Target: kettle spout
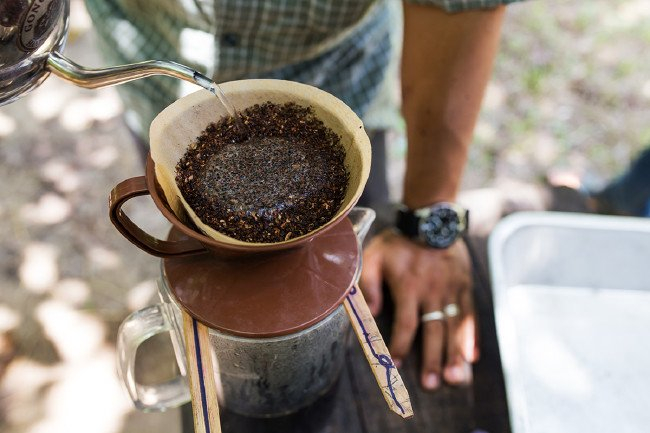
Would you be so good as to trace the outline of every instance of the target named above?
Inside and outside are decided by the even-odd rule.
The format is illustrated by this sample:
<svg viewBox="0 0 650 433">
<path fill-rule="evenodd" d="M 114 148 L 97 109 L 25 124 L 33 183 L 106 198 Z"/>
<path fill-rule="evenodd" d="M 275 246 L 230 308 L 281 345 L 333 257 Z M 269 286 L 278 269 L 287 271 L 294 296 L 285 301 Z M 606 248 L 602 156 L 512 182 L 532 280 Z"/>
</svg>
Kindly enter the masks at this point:
<svg viewBox="0 0 650 433">
<path fill-rule="evenodd" d="M 169 61 L 153 60 L 130 64 L 97 69 L 86 68 L 75 63 L 57 52 L 49 53 L 47 61 L 47 68 L 55 75 L 78 86 L 93 89 L 120 84 L 134 80 L 155 75 L 163 75 L 181 79 L 208 88 L 212 80 L 196 71 L 184 65 Z"/>
</svg>

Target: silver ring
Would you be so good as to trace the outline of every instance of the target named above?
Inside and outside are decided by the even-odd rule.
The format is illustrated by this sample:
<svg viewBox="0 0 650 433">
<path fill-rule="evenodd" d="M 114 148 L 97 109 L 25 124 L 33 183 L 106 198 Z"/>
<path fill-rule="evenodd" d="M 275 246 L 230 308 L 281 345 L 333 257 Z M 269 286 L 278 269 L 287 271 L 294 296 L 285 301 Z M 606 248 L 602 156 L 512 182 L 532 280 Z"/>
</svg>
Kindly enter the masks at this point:
<svg viewBox="0 0 650 433">
<path fill-rule="evenodd" d="M 421 317 L 421 322 L 426 323 L 424 322 L 444 320 L 445 316 L 445 312 L 444 314 L 443 311 L 438 310 L 423 314 Z"/>
<path fill-rule="evenodd" d="M 457 304 L 454 303 L 446 305 L 443 309 L 444 315 L 448 318 L 452 318 L 457 316 L 459 313 L 459 309 Z"/>
</svg>

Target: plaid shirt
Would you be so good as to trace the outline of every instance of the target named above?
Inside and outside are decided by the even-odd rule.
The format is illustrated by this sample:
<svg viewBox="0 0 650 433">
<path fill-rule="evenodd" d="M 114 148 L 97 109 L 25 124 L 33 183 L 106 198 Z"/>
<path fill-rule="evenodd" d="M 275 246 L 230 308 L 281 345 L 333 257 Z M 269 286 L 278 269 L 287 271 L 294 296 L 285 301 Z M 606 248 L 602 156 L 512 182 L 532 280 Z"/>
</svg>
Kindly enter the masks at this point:
<svg viewBox="0 0 650 433">
<path fill-rule="evenodd" d="M 99 38 L 100 46 L 110 64 L 120 64 L 155 59 L 172 60 L 192 67 L 221 82 L 245 78 L 278 78 L 308 83 L 334 94 L 350 106 L 364 121 L 367 128 L 389 128 L 399 121 L 398 104 L 395 86 L 402 27 L 400 2 L 395 0 L 99 0 L 85 0 Z M 127 123 L 139 135 L 146 138 L 149 124 L 160 111 L 180 96 L 197 88 L 164 76 L 136 81 L 118 88 L 125 102 Z M 520 0 L 409 0 L 415 3 L 432 5 L 454 12 L 475 8 L 487 8 Z"/>
</svg>

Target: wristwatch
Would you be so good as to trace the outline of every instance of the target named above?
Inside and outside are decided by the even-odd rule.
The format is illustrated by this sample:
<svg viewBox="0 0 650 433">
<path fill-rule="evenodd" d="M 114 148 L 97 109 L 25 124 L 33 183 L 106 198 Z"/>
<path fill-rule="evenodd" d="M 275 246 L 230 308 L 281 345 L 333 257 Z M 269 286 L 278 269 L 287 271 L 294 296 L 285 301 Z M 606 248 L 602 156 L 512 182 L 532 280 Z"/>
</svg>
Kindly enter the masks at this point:
<svg viewBox="0 0 650 433">
<path fill-rule="evenodd" d="M 398 210 L 397 216 L 396 227 L 404 236 L 422 243 L 436 249 L 445 249 L 452 245 L 458 237 L 464 234 L 468 230 L 469 216 L 469 212 L 458 204 L 447 202 L 438 202 L 431 206 L 413 210 L 403 207 Z"/>
</svg>

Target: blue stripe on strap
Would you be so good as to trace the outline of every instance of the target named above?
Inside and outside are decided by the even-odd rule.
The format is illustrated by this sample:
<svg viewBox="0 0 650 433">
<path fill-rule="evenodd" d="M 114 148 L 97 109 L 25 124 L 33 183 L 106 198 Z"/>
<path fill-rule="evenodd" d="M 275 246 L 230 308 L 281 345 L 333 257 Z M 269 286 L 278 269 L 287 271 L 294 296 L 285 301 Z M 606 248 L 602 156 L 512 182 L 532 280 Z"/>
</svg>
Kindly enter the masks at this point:
<svg viewBox="0 0 650 433">
<path fill-rule="evenodd" d="M 200 344 L 198 332 L 198 324 L 196 319 L 192 318 L 193 332 L 194 336 L 195 352 L 197 363 L 201 402 L 203 414 L 205 431 L 206 433 L 210 433 L 210 428 L 208 415 L 207 398 L 205 388 L 205 380 L 203 372 L 202 360 Z"/>
</svg>

